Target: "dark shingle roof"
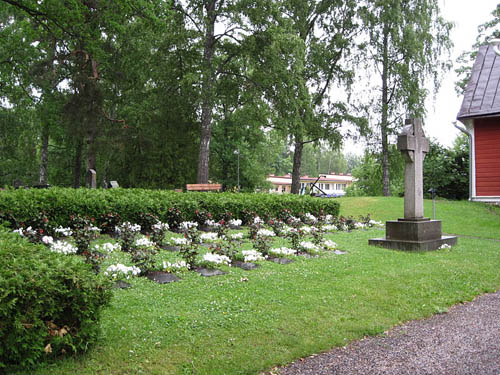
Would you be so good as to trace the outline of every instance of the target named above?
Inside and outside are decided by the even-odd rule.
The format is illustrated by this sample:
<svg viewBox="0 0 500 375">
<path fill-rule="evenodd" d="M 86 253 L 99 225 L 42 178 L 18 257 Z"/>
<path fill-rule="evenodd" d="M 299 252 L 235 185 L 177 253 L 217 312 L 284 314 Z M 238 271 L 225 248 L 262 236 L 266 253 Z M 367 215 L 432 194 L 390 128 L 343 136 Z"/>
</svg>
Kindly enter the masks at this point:
<svg viewBox="0 0 500 375">
<path fill-rule="evenodd" d="M 456 119 L 462 119 L 489 116 L 500 114 L 500 57 L 494 52 L 493 46 L 485 45 L 480 47 L 474 64 L 472 70 L 471 76 L 466 88 L 462 105 Z"/>
</svg>

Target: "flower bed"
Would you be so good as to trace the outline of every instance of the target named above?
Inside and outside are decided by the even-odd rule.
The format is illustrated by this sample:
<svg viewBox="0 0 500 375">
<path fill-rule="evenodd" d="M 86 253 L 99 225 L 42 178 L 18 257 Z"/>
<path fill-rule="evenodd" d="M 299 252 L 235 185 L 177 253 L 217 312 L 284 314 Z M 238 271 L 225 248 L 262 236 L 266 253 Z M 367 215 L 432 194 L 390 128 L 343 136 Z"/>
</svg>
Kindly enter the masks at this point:
<svg viewBox="0 0 500 375">
<path fill-rule="evenodd" d="M 141 225 L 131 222 L 116 223 L 112 236 L 100 234 L 100 229 L 93 225 L 93 220 L 86 217 L 73 216 L 69 227 L 58 228 L 54 233 L 65 238 L 60 240 L 46 234 L 50 231 L 51 221 L 45 218 L 33 227 L 15 229 L 10 236 L 15 236 L 16 241 L 23 237 L 28 246 L 32 242 L 41 244 L 43 251 L 59 256 L 75 259 L 80 265 L 89 264 L 94 273 L 116 282 L 140 276 L 144 276 L 159 283 L 165 283 L 180 280 L 176 273 L 195 271 L 204 276 L 215 276 L 229 272 L 217 269 L 235 266 L 250 270 L 259 267 L 254 262 L 272 261 L 281 264 L 289 264 L 296 255 L 305 257 L 320 256 L 326 251 L 336 250 L 337 244 L 330 240 L 325 240 L 323 228 L 327 222 L 334 222 L 337 228 L 364 228 L 371 223 L 361 226 L 352 218 L 336 218 L 306 213 L 301 218 L 289 216 L 285 223 L 280 220 L 280 230 L 276 231 L 275 225 L 279 219 L 274 218 L 268 219 L 268 224 L 258 216 L 254 216 L 249 227 L 237 232 L 231 232 L 227 225 L 232 219 L 222 218 L 216 228 L 217 232 L 199 233 L 197 222 L 188 221 L 178 222 L 176 232 L 169 231 L 170 227 L 156 218 L 149 223 L 150 230 L 148 234 L 143 234 Z M 176 244 L 176 248 L 170 249 L 164 244 Z M 168 280 L 160 279 L 159 276 L 168 276 Z"/>
</svg>

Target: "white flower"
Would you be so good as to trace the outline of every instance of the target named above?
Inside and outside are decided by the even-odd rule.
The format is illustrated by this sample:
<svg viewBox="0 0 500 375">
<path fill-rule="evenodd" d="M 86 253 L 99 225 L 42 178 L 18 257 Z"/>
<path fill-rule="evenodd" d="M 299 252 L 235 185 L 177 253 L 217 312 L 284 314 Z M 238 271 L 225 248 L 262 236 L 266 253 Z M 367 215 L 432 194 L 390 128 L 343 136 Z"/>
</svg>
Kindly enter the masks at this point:
<svg viewBox="0 0 500 375">
<path fill-rule="evenodd" d="M 309 234 L 312 232 L 313 228 L 309 226 L 303 226 L 301 229 L 304 233 Z"/>
<path fill-rule="evenodd" d="M 78 249 L 76 247 L 69 243 L 65 241 L 55 241 L 57 242 L 53 242 L 50 246 L 51 251 L 63 254 L 72 254 L 76 253 Z"/>
<path fill-rule="evenodd" d="M 291 256 L 296 254 L 296 250 L 294 249 L 283 247 L 279 248 L 271 248 L 269 251 L 269 252 L 278 256 Z"/>
<path fill-rule="evenodd" d="M 154 247 L 154 243 L 149 240 L 148 238 L 144 237 L 140 238 L 138 238 L 135 242 L 135 246 L 152 247 Z"/>
<path fill-rule="evenodd" d="M 327 249 L 331 249 L 332 250 L 336 248 L 337 246 L 337 244 L 333 241 L 329 240 L 325 240 L 323 243 L 323 247 Z"/>
<path fill-rule="evenodd" d="M 382 222 L 373 220 L 370 220 L 369 223 L 370 225 L 375 226 L 383 226 L 384 224 Z"/>
<path fill-rule="evenodd" d="M 311 242 L 304 241 L 300 242 L 300 246 L 304 251 L 308 252 L 313 253 L 319 252 L 319 248 L 313 243 Z"/>
<path fill-rule="evenodd" d="M 44 244 L 49 245 L 53 243 L 54 241 L 52 236 L 43 236 L 41 240 Z"/>
<path fill-rule="evenodd" d="M 129 222 L 125 222 L 120 225 L 121 226 L 117 226 L 116 225 L 115 230 L 119 235 L 123 230 L 127 230 L 131 232 L 140 232 L 141 230 L 141 226 L 138 224 L 132 224 Z"/>
<path fill-rule="evenodd" d="M 141 271 L 138 267 L 134 266 L 129 267 L 119 263 L 118 264 L 109 266 L 104 273 L 105 275 L 109 275 L 114 279 L 115 279 L 121 276 L 125 276 L 129 280 L 130 276 L 134 276 L 138 275 L 142 272 Z"/>
<path fill-rule="evenodd" d="M 54 230 L 55 232 L 56 233 L 62 236 L 67 237 L 71 236 L 73 234 L 72 230 L 68 227 L 65 228 L 65 227 L 60 226 Z"/>
<path fill-rule="evenodd" d="M 256 261 L 265 260 L 265 258 L 261 253 L 257 251 L 252 249 L 253 250 L 243 250 L 242 253 L 243 257 L 244 255 L 244 260 L 245 262 L 249 262 Z"/>
<path fill-rule="evenodd" d="M 98 227 L 92 225 L 87 229 L 90 231 L 92 231 L 98 233 L 101 231 Z"/>
<path fill-rule="evenodd" d="M 110 253 L 114 251 L 120 251 L 121 249 L 121 245 L 117 243 L 113 244 L 113 243 L 108 242 L 100 245 L 94 245 L 94 249 L 99 252 L 101 252 L 101 251 Z"/>
<path fill-rule="evenodd" d="M 253 223 L 256 224 L 260 224 L 264 222 L 261 218 L 257 216 L 256 218 L 255 216 Z"/>
<path fill-rule="evenodd" d="M 330 224 L 332 223 L 334 219 L 333 215 L 327 214 L 325 217 L 325 223 Z"/>
<path fill-rule="evenodd" d="M 358 229 L 364 229 L 366 226 L 366 224 L 360 222 L 356 222 L 354 225 L 355 228 Z"/>
<path fill-rule="evenodd" d="M 190 269 L 189 264 L 188 264 L 184 261 L 179 261 L 172 263 L 164 261 L 163 262 L 163 269 L 167 271 L 171 271 L 185 269 Z"/>
<path fill-rule="evenodd" d="M 304 215 L 307 220 L 311 223 L 315 223 L 317 222 L 317 218 L 313 215 L 309 213 L 307 213 Z"/>
<path fill-rule="evenodd" d="M 152 226 L 152 229 L 159 231 L 165 231 L 169 230 L 169 225 L 167 223 L 163 223 L 159 221 L 157 223 Z"/>
<path fill-rule="evenodd" d="M 187 245 L 189 243 L 188 239 L 181 237 L 183 238 L 175 237 L 171 237 L 170 239 L 173 244 L 178 245 Z"/>
<path fill-rule="evenodd" d="M 231 234 L 231 239 L 235 240 L 239 240 L 243 239 L 244 235 L 241 231 L 240 233 Z"/>
<path fill-rule="evenodd" d="M 264 237 L 274 237 L 275 235 L 275 233 L 273 231 L 265 229 L 259 229 L 257 232 L 257 236 Z"/>
<path fill-rule="evenodd" d="M 439 249 L 451 249 L 452 247 L 452 246 L 448 244 L 444 244 L 440 246 Z"/>
<path fill-rule="evenodd" d="M 180 228 L 183 230 L 188 230 L 192 228 L 196 228 L 198 227 L 198 223 L 194 222 L 185 221 L 181 223 L 180 224 Z"/>
<path fill-rule="evenodd" d="M 211 253 L 207 253 L 203 255 L 203 260 L 210 263 L 219 264 L 224 264 L 228 265 L 231 261 L 229 257 L 222 255 Z"/>
<path fill-rule="evenodd" d="M 236 227 L 241 226 L 242 222 L 242 220 L 238 219 L 232 219 L 230 220 L 229 221 L 229 225 L 234 226 Z"/>
<path fill-rule="evenodd" d="M 329 225 L 324 225 L 323 228 L 324 230 L 329 231 L 335 231 L 339 229 L 334 225 L 332 224 L 327 224 Z"/>
<path fill-rule="evenodd" d="M 33 236 L 36 235 L 36 231 L 32 229 L 32 228 L 30 225 L 29 227 L 23 230 L 24 229 L 20 228 L 16 230 L 14 230 L 14 232 L 19 234 L 19 235 L 24 237 L 25 236 L 29 235 Z"/>
<path fill-rule="evenodd" d="M 219 227 L 220 225 L 220 223 L 216 222 L 213 220 L 206 220 L 205 223 L 205 225 L 215 227 Z"/>
<path fill-rule="evenodd" d="M 217 233 L 209 232 L 208 233 L 204 233 L 200 235 L 200 240 L 203 242 L 213 242 L 217 241 L 218 237 L 218 235 Z"/>
</svg>

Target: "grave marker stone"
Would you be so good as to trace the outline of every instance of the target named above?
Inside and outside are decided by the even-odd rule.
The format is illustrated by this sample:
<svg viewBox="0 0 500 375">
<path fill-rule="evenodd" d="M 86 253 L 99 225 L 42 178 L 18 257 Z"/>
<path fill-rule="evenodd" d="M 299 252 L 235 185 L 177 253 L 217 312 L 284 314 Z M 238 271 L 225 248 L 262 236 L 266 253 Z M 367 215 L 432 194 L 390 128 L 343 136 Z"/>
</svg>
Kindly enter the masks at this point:
<svg viewBox="0 0 500 375">
<path fill-rule="evenodd" d="M 404 208 L 404 218 L 386 222 L 386 238 L 369 239 L 369 244 L 392 249 L 407 250 L 435 250 L 444 244 L 453 245 L 457 244 L 457 237 L 451 236 L 442 236 L 441 221 L 424 218 L 423 197 L 423 163 L 425 156 L 429 149 L 429 143 L 425 136 L 420 119 L 407 120 L 402 134 L 398 136 L 398 149 L 402 152 L 405 159 L 405 185 Z"/>
<path fill-rule="evenodd" d="M 95 189 L 97 188 L 97 184 L 96 171 L 93 169 L 88 169 L 87 172 L 86 180 L 86 184 L 88 188 Z"/>
<path fill-rule="evenodd" d="M 149 272 L 146 276 L 147 278 L 160 284 L 165 284 L 178 281 L 181 280 L 176 275 L 164 272 L 154 271 L 153 272 Z"/>
<path fill-rule="evenodd" d="M 198 268 L 194 270 L 202 276 L 206 277 L 210 277 L 215 276 L 227 274 L 224 272 L 218 269 L 217 269 Z"/>
</svg>

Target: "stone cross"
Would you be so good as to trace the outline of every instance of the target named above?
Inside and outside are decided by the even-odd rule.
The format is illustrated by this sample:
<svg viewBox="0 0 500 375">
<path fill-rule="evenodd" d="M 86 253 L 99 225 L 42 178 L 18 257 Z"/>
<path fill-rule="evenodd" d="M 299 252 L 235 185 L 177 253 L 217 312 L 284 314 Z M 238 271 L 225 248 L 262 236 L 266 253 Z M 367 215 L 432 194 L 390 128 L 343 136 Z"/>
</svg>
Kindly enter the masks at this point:
<svg viewBox="0 0 500 375">
<path fill-rule="evenodd" d="M 404 207 L 404 219 L 409 220 L 416 220 L 423 219 L 424 210 L 423 209 L 423 161 L 429 149 L 429 143 L 422 129 L 422 124 L 420 119 L 406 119 L 402 134 L 398 136 L 398 148 L 402 153 L 405 159 L 405 184 Z"/>
</svg>

